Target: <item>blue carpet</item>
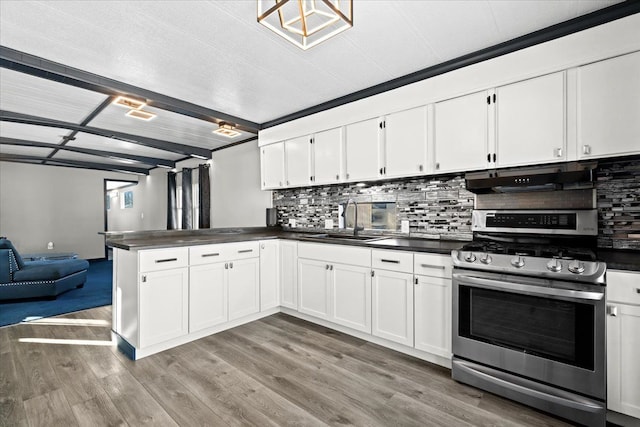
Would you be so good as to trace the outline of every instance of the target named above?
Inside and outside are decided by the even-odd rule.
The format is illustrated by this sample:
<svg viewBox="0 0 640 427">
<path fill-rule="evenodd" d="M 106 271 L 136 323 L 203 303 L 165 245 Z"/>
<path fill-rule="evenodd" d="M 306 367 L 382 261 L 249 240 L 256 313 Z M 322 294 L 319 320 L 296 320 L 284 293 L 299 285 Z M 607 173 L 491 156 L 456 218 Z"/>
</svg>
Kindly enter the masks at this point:
<svg viewBox="0 0 640 427">
<path fill-rule="evenodd" d="M 112 261 L 108 260 L 90 261 L 90 266 L 87 272 L 87 279 L 83 288 L 73 289 L 61 294 L 54 300 L 44 300 L 40 299 L 24 300 L 13 302 L 0 302 L 0 327 L 25 321 L 67 313 L 112 304 Z"/>
</svg>

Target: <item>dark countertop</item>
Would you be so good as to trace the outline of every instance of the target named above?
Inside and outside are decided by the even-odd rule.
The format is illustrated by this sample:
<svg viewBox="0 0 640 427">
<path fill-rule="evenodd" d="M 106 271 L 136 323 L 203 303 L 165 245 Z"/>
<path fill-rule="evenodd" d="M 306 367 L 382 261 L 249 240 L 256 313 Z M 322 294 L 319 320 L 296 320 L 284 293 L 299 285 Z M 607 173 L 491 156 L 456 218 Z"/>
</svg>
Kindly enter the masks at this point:
<svg viewBox="0 0 640 427">
<path fill-rule="evenodd" d="M 599 249 L 597 252 L 597 259 L 606 263 L 608 270 L 623 270 L 640 271 L 640 251 L 629 250 L 605 249 Z"/>
<path fill-rule="evenodd" d="M 325 244 L 333 244 L 366 247 L 374 249 L 450 254 L 451 250 L 461 248 L 467 241 L 461 241 L 418 238 L 407 239 L 407 235 L 362 235 L 370 240 L 359 240 L 317 237 L 326 234 L 321 231 L 311 232 L 297 232 L 285 230 L 278 228 L 255 227 L 252 228 L 216 229 L 196 230 L 168 230 L 154 231 L 110 232 L 103 233 L 107 239 L 107 245 L 114 248 L 129 250 L 140 250 L 190 246 L 197 245 L 273 239 L 283 239 Z M 399 238 L 408 240 L 399 242 L 395 245 L 380 244 L 376 241 Z M 332 232 L 330 235 L 349 236 L 349 233 L 338 233 Z"/>
</svg>

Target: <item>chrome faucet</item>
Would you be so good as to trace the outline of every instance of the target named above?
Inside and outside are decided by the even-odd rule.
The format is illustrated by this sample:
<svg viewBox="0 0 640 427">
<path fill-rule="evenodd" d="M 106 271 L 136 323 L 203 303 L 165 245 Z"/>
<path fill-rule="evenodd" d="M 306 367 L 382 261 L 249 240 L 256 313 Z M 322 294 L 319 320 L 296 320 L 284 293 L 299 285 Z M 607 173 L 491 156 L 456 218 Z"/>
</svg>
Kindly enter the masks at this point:
<svg viewBox="0 0 640 427">
<path fill-rule="evenodd" d="M 358 231 L 363 230 L 364 230 L 364 227 L 358 227 L 358 207 L 357 203 L 354 199 L 350 198 L 347 202 L 345 206 L 344 213 L 345 223 L 345 227 L 346 229 L 347 209 L 350 203 L 354 204 L 355 211 L 354 220 L 354 230 L 353 234 L 354 236 L 358 236 Z"/>
</svg>

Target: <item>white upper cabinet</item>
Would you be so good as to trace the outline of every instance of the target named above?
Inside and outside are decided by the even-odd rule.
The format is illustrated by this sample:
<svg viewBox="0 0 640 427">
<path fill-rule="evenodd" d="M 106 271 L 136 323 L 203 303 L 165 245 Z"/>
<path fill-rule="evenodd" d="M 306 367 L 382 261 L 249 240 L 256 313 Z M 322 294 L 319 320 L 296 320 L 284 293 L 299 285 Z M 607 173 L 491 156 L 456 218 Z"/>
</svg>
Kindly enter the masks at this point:
<svg viewBox="0 0 640 427">
<path fill-rule="evenodd" d="M 342 146 L 343 128 L 341 127 L 316 133 L 313 138 L 313 163 L 314 165 L 313 184 L 327 184 L 339 182 L 341 178 L 342 162 Z"/>
<path fill-rule="evenodd" d="M 297 187 L 309 185 L 313 174 L 311 170 L 311 136 L 304 136 L 285 141 L 286 187 Z"/>
<path fill-rule="evenodd" d="M 495 115 L 496 139 L 496 154 L 495 167 L 527 165 L 562 161 L 566 160 L 566 140 L 565 121 L 566 115 L 565 98 L 565 72 L 560 72 L 496 88 Z"/>
<path fill-rule="evenodd" d="M 347 125 L 345 128 L 345 140 L 346 170 L 345 179 L 348 181 L 356 181 L 373 180 L 379 178 L 379 156 L 380 122 L 378 118 L 371 119 Z"/>
<path fill-rule="evenodd" d="M 427 167 L 427 106 L 412 109 L 398 112 L 386 116 L 383 123 L 384 137 L 384 162 L 381 174 L 389 178 L 425 174 Z"/>
<path fill-rule="evenodd" d="M 640 51 L 595 63 L 578 68 L 577 75 L 578 82 L 577 97 L 577 154 L 579 159 L 584 159 L 640 153 Z"/>
<path fill-rule="evenodd" d="M 436 103 L 434 107 L 435 147 L 435 159 L 434 170 L 438 173 L 478 170 L 486 168 L 488 164 L 487 157 L 489 152 L 488 141 L 487 116 L 487 92 L 483 91 Z"/>
<path fill-rule="evenodd" d="M 440 173 L 479 170 L 489 168 L 539 164 L 566 160 L 566 109 L 565 72 L 560 72 L 544 76 L 436 103 L 434 108 L 435 146 L 434 170 Z"/>
<path fill-rule="evenodd" d="M 263 146 L 261 150 L 262 180 L 262 189 L 268 189 L 281 188 L 284 183 L 284 142 L 279 142 L 271 145 Z"/>
</svg>

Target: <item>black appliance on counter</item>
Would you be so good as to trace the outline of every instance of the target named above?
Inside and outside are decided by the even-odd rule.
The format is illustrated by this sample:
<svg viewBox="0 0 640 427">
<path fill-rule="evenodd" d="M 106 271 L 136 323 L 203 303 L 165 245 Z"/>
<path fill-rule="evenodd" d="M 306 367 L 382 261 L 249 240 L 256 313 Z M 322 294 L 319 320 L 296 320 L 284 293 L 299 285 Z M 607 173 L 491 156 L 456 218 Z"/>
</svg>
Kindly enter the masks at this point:
<svg viewBox="0 0 640 427">
<path fill-rule="evenodd" d="M 472 217 L 473 241 L 459 250 L 452 251 L 453 268 L 452 378 L 588 426 L 602 426 L 606 424 L 605 264 L 596 260 L 597 210 L 474 210 Z"/>
</svg>

